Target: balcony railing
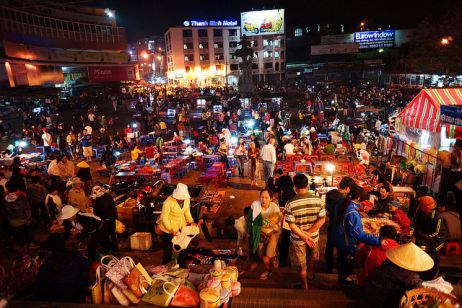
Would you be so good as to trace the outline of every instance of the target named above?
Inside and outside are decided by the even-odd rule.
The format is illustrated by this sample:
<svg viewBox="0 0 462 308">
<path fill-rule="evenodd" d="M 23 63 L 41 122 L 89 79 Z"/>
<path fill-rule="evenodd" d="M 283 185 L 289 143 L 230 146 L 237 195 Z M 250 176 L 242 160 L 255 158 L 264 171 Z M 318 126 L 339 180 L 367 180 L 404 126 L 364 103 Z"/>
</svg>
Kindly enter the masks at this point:
<svg viewBox="0 0 462 308">
<path fill-rule="evenodd" d="M 50 47 L 78 48 L 93 49 L 126 49 L 126 40 L 124 28 L 62 20 L 28 13 L 3 7 L 0 7 L 0 29 L 6 39 L 21 43 L 27 43 Z"/>
</svg>

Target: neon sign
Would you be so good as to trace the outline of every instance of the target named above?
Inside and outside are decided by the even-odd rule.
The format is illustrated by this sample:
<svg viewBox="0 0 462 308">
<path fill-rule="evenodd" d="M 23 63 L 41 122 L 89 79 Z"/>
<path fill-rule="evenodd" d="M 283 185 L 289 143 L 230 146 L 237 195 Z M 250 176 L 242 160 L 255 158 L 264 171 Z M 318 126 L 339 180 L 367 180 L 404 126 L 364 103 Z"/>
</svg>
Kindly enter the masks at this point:
<svg viewBox="0 0 462 308">
<path fill-rule="evenodd" d="M 187 20 L 182 23 L 186 27 L 234 27 L 238 26 L 238 21 L 236 20 L 229 20 L 225 19 L 223 20 L 213 20 L 209 21 L 191 20 Z"/>
</svg>

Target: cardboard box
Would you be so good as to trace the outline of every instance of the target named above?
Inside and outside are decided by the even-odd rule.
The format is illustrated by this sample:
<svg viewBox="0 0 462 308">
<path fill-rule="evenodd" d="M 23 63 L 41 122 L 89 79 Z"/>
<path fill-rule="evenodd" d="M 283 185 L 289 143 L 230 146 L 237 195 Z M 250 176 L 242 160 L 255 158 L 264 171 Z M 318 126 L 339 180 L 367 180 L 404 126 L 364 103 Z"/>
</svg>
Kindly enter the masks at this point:
<svg viewBox="0 0 462 308">
<path fill-rule="evenodd" d="M 133 219 L 133 218 L 135 207 L 125 207 L 118 205 L 120 206 L 116 206 L 117 210 L 118 219 L 122 221 L 132 221 Z"/>
<path fill-rule="evenodd" d="M 151 233 L 147 232 L 136 232 L 130 236 L 130 248 L 133 250 L 149 250 L 152 246 L 152 237 Z"/>
</svg>

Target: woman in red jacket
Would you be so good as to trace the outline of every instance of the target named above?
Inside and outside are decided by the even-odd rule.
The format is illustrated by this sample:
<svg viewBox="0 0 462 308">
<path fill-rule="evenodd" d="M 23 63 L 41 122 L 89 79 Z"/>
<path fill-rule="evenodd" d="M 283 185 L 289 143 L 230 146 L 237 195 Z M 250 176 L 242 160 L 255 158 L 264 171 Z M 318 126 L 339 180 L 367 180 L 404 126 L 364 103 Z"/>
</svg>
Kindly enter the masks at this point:
<svg viewBox="0 0 462 308">
<path fill-rule="evenodd" d="M 364 283 L 369 274 L 382 264 L 386 259 L 386 251 L 391 248 L 397 247 L 399 245 L 395 240 L 397 233 L 396 229 L 392 226 L 386 225 L 380 228 L 379 234 L 382 239 L 386 239 L 386 245 L 377 246 L 365 245 L 357 252 L 355 257 L 361 266 L 358 276 L 358 285 L 364 285 Z"/>
</svg>

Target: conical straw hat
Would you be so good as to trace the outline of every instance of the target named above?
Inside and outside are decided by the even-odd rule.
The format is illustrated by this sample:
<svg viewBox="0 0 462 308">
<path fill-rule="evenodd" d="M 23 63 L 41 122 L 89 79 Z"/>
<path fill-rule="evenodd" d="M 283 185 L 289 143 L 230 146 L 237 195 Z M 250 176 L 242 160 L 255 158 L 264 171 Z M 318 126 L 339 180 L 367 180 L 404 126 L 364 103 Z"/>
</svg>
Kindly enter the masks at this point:
<svg viewBox="0 0 462 308">
<path fill-rule="evenodd" d="M 386 255 L 389 260 L 396 265 L 402 268 L 412 271 L 420 272 L 429 270 L 434 266 L 434 262 L 430 256 L 424 251 L 413 243 L 412 242 L 387 250 Z"/>
</svg>

